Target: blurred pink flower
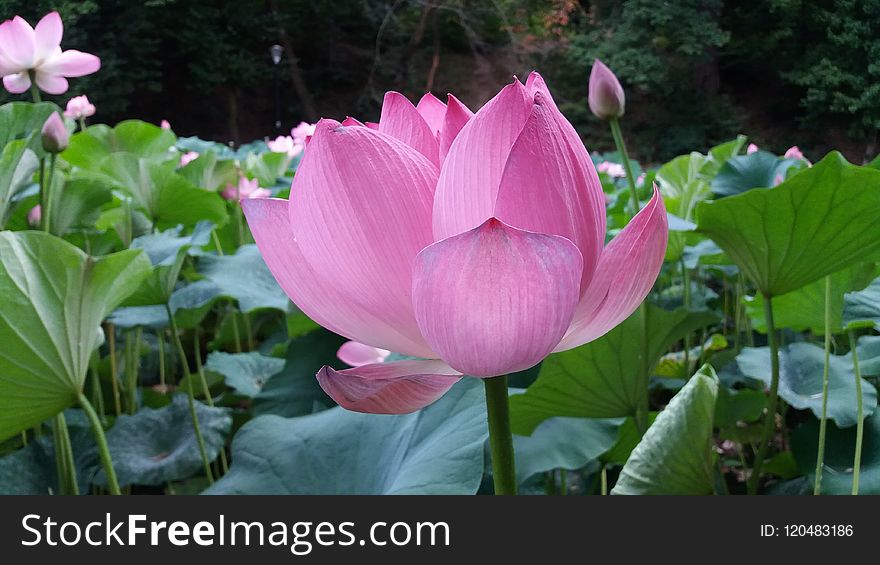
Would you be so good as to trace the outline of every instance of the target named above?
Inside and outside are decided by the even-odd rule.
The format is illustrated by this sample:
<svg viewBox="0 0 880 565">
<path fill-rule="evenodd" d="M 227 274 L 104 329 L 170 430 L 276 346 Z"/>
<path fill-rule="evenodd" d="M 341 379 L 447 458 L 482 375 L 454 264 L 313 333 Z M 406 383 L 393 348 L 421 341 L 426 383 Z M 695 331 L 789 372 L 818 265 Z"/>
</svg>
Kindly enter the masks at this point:
<svg viewBox="0 0 880 565">
<path fill-rule="evenodd" d="M 95 114 L 96 110 L 95 106 L 89 102 L 88 96 L 84 95 L 71 98 L 67 103 L 64 115 L 69 118 L 76 120 L 82 119 L 93 116 Z"/>
<path fill-rule="evenodd" d="M 596 168 L 597 172 L 604 173 L 614 178 L 621 178 L 627 176 L 624 168 L 622 164 L 606 161 L 602 161 Z"/>
<path fill-rule="evenodd" d="M 268 141 L 267 145 L 270 151 L 278 153 L 286 153 L 288 157 L 292 158 L 300 154 L 303 150 L 303 144 L 297 142 L 290 136 L 278 136 L 276 139 Z"/>
<path fill-rule="evenodd" d="M 784 154 L 784 158 L 804 159 L 804 156 L 798 146 L 791 146 Z"/>
<path fill-rule="evenodd" d="M 221 194 L 222 197 L 227 200 L 243 200 L 251 198 L 266 198 L 272 195 L 269 190 L 259 187 L 257 178 L 252 180 L 243 175 L 239 177 L 237 185 L 229 184 Z"/>
<path fill-rule="evenodd" d="M 310 124 L 306 122 L 301 122 L 291 130 L 291 136 L 294 142 L 304 145 L 306 144 L 308 138 L 314 134 L 316 126 L 316 124 Z"/>
<path fill-rule="evenodd" d="M 341 346 L 337 353 L 337 357 L 345 363 L 353 367 L 358 367 L 375 363 L 380 363 L 384 362 L 391 352 L 387 350 L 366 345 L 356 341 L 348 341 Z"/>
<path fill-rule="evenodd" d="M 747 154 L 751 154 L 756 152 L 760 149 L 759 148 L 756 144 L 752 143 L 750 143 L 747 148 L 746 153 Z"/>
<path fill-rule="evenodd" d="M 41 130 L 41 140 L 43 149 L 49 153 L 59 153 L 63 151 L 68 147 L 70 139 L 70 134 L 62 117 L 58 113 L 53 111 L 46 120 Z"/>
<path fill-rule="evenodd" d="M 624 115 L 625 111 L 625 93 L 616 75 L 603 63 L 597 58 L 592 67 L 589 80 L 588 97 L 588 103 L 592 113 L 601 119 L 606 120 Z"/>
<path fill-rule="evenodd" d="M 241 202 L 254 238 L 268 266 L 284 290 L 304 313 L 327 329 L 363 344 L 422 359 L 374 363 L 339 371 L 324 366 L 316 375 L 322 388 L 345 409 L 371 413 L 409 413 L 436 401 L 462 376 L 489 377 L 530 368 L 552 352 L 566 350 L 599 338 L 629 316 L 651 290 L 662 265 L 667 239 L 667 217 L 659 192 L 606 247 L 604 195 L 594 166 L 577 132 L 559 111 L 542 77 L 533 72 L 524 85 L 516 79 L 473 115 L 450 96 L 448 104 L 432 99 L 417 107 L 397 92 L 386 94 L 378 130 L 321 119 L 292 185 L 291 200 L 251 199 Z"/>
<path fill-rule="evenodd" d="M 27 220 L 30 226 L 35 227 L 39 226 L 41 222 L 41 206 L 38 204 L 30 209 L 27 215 Z"/>
<path fill-rule="evenodd" d="M 179 162 L 179 167 L 183 167 L 199 157 L 199 153 L 193 151 L 189 151 L 181 155 Z"/>
<path fill-rule="evenodd" d="M 37 87 L 44 92 L 57 95 L 66 92 L 68 88 L 67 77 L 78 77 L 96 72 L 100 67 L 100 59 L 94 55 L 74 50 L 62 51 L 60 45 L 63 33 L 63 25 L 58 12 L 51 12 L 42 18 L 34 28 L 19 15 L 0 24 L 0 73 L 3 77 L 3 84 L 9 92 L 18 94 L 27 91 L 31 86 L 30 72 L 33 72 Z"/>
<path fill-rule="evenodd" d="M 646 177 L 646 173 L 642 173 L 637 177 L 636 181 L 636 185 L 639 187 L 643 186 Z"/>
<path fill-rule="evenodd" d="M 160 127 L 163 129 L 169 130 L 171 129 L 171 125 L 169 121 L 165 119 L 162 119 L 160 123 Z"/>
</svg>

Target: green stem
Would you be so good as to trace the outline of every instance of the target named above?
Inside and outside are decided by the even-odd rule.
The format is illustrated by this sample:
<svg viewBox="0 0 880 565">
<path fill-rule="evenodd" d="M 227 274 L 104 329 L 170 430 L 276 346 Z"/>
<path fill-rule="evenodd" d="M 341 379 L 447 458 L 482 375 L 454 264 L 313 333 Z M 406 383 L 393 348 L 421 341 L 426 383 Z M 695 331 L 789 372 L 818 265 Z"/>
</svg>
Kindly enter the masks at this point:
<svg viewBox="0 0 880 565">
<path fill-rule="evenodd" d="M 34 103 L 38 103 L 42 102 L 40 93 L 39 88 L 36 83 L 36 72 L 33 70 L 28 70 L 30 81 L 30 92 Z"/>
<path fill-rule="evenodd" d="M 822 396 L 822 403 L 818 443 L 817 459 L 816 463 L 813 495 L 820 495 L 824 463 L 825 446 L 827 425 L 827 411 L 831 341 L 831 276 L 825 276 L 825 304 L 824 315 L 825 319 L 824 334 L 824 362 Z"/>
<path fill-rule="evenodd" d="M 68 493 L 68 472 L 66 468 L 66 464 L 67 460 L 64 453 L 64 443 L 61 438 L 61 429 L 58 423 L 57 417 L 52 421 L 53 445 L 56 469 L 57 489 L 57 494 L 62 495 Z"/>
<path fill-rule="evenodd" d="M 42 227 L 43 231 L 50 232 L 51 226 L 50 227 L 53 207 L 53 196 L 52 185 L 54 180 L 54 176 L 56 161 L 56 154 L 50 152 L 49 157 L 49 169 L 45 184 L 42 189 L 42 194 L 43 204 L 41 211 Z"/>
<path fill-rule="evenodd" d="M 639 337 L 640 353 L 638 378 L 640 385 L 638 390 L 644 392 L 635 411 L 635 422 L 640 435 L 644 435 L 648 427 L 650 404 L 648 389 L 649 383 L 649 372 L 647 354 L 647 318 L 648 314 L 646 305 L 643 301 L 638 310 L 638 315 L 640 319 L 640 333 Z M 621 157 L 629 185 L 633 215 L 634 216 L 639 212 L 640 206 L 636 182 L 620 126 L 618 118 L 614 117 L 609 120 L 609 124 L 616 148 Z"/>
<path fill-rule="evenodd" d="M 224 254 L 219 238 L 217 234 L 216 228 L 212 230 L 211 234 L 213 242 L 216 248 L 217 254 L 222 257 Z"/>
<path fill-rule="evenodd" d="M 234 308 L 230 310 L 230 313 L 232 320 L 234 339 L 236 352 L 240 353 L 243 351 L 239 326 L 238 324 L 237 313 Z"/>
<path fill-rule="evenodd" d="M 772 307 L 772 297 L 764 295 L 764 304 L 767 332 L 771 358 L 771 382 L 769 395 L 761 438 L 752 468 L 752 473 L 748 480 L 747 489 L 748 494 L 757 494 L 760 484 L 761 470 L 766 457 L 775 427 L 775 421 L 780 370 L 779 369 L 779 355 L 776 332 Z"/>
<path fill-rule="evenodd" d="M 600 492 L 602 496 L 608 495 L 608 490 L 607 469 L 604 463 L 601 468 L 601 488 Z"/>
<path fill-rule="evenodd" d="M 211 395 L 201 358 L 200 337 L 200 329 L 198 324 L 195 329 L 195 337 L 193 341 L 194 357 L 196 365 L 196 369 L 199 376 L 203 393 L 209 406 L 213 407 L 214 405 L 213 399 Z"/>
<path fill-rule="evenodd" d="M 61 441 L 61 453 L 64 460 L 63 462 L 65 487 L 64 494 L 79 495 L 79 491 L 76 474 L 76 470 L 71 442 L 69 432 L 64 413 L 61 412 L 55 416 L 55 425 L 58 432 L 56 440 Z M 61 477 L 59 477 L 59 487 L 61 483 Z"/>
<path fill-rule="evenodd" d="M 249 351 L 254 351 L 256 348 L 253 330 L 249 314 L 243 312 L 242 314 L 244 321 L 246 337 Z"/>
<path fill-rule="evenodd" d="M 164 391 L 166 383 L 166 365 L 165 342 L 165 331 L 163 330 L 157 332 L 159 361 L 159 372 L 160 384 Z"/>
<path fill-rule="evenodd" d="M 490 446 L 494 485 L 496 495 L 515 495 L 517 491 L 513 445 L 510 425 L 507 375 L 483 379 L 485 386 Z"/>
<path fill-rule="evenodd" d="M 169 305 L 166 302 L 165 307 L 171 329 L 172 339 L 174 340 L 187 383 L 187 388 L 189 407 L 191 417 L 197 442 L 204 467 L 209 484 L 214 484 L 214 479 L 213 474 L 205 445 L 196 411 L 192 380 L 193 380 L 186 357 L 175 319 Z"/>
<path fill-rule="evenodd" d="M 683 304 L 686 310 L 690 310 L 691 303 L 690 292 L 690 280 L 683 255 L 680 259 L 680 265 L 682 277 L 683 291 Z M 684 354 L 685 378 L 689 378 L 691 374 L 690 365 L 690 358 L 691 336 L 690 331 L 685 335 L 684 342 Z"/>
<path fill-rule="evenodd" d="M 85 394 L 79 393 L 79 402 L 90 422 L 95 438 L 104 470 L 107 477 L 108 488 L 111 494 L 120 496 L 121 492 L 110 455 L 102 425 L 97 414 Z"/>
<path fill-rule="evenodd" d="M 610 118 L 609 123 L 616 148 L 621 157 L 629 185 L 631 194 L 631 201 L 634 215 L 638 212 L 640 208 L 635 177 L 634 176 L 623 137 L 618 118 Z"/>
<path fill-rule="evenodd" d="M 85 118 L 79 118 L 78 123 L 79 123 L 80 131 L 85 131 L 86 129 L 86 127 Z"/>
<path fill-rule="evenodd" d="M 857 344 L 854 331 L 850 329 L 848 332 L 855 379 L 857 414 L 856 440 L 853 471 L 852 495 L 857 495 L 859 491 L 859 485 L 861 458 L 864 429 L 863 400 L 862 393 L 862 381 L 857 350 Z"/>
<path fill-rule="evenodd" d="M 24 448 L 28 446 L 28 438 L 27 431 L 23 429 L 20 433 L 21 439 Z"/>
<path fill-rule="evenodd" d="M 107 333 L 110 361 L 112 394 L 113 396 L 115 413 L 117 417 L 121 414 L 121 403 L 118 378 L 118 371 L 115 340 L 115 328 L 113 324 L 107 323 Z"/>
</svg>

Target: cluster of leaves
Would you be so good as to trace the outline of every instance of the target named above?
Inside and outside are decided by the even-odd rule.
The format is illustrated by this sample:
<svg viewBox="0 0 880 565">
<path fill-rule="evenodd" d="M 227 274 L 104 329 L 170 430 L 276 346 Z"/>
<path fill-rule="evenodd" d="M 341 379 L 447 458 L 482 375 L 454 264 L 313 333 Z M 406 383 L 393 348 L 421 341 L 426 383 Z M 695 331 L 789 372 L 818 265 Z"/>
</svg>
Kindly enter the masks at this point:
<svg viewBox="0 0 880 565">
<path fill-rule="evenodd" d="M 285 198 L 296 163 L 256 142 L 235 150 L 137 121 L 91 126 L 73 135 L 68 149 L 59 156 L 51 193 L 57 201 L 48 233 L 28 230 L 27 212 L 37 203 L 42 154 L 37 131 L 54 105 L 14 103 L 0 107 L 0 216 L 6 229 L 0 236 L 0 462 L 0 493 L 101 492 L 112 488 L 85 408 L 94 405 L 120 485 L 134 493 L 491 493 L 484 392 L 477 379 L 464 379 L 438 402 L 414 414 L 395 416 L 355 414 L 333 405 L 313 377 L 322 364 L 342 368 L 335 354 L 344 339 L 317 326 L 289 302 L 263 263 L 236 202 L 225 201 L 218 193 L 243 175 Z M 708 151 L 683 155 L 644 175 L 639 188 L 644 201 L 654 181 L 661 187 L 670 216 L 670 241 L 663 270 L 645 308 L 593 343 L 549 356 L 541 365 L 511 377 L 511 413 L 520 490 L 530 493 L 699 494 L 743 492 L 761 446 L 773 361 L 767 338 L 769 306 L 785 341 L 779 351 L 779 417 L 771 413 L 770 453 L 760 476 L 767 491 L 806 492 L 812 489 L 824 373 L 823 331 L 827 325 L 836 338 L 852 332 L 854 349 L 837 338 L 828 366 L 828 436 L 822 492 L 850 492 L 856 425 L 864 423 L 861 492 L 880 493 L 880 422 L 876 389 L 880 368 L 880 240 L 880 169 L 853 166 L 834 152 L 815 165 L 759 151 L 745 155 L 743 136 Z M 628 222 L 626 181 L 602 173 L 611 236 Z M 77 480 L 58 477 L 63 457 Z M 181 167 L 180 155 L 193 150 L 200 155 Z M 650 413 L 639 416 L 647 398 Z M 826 321 L 826 280 L 830 297 Z M 862 381 L 853 368 L 860 361 Z"/>
</svg>

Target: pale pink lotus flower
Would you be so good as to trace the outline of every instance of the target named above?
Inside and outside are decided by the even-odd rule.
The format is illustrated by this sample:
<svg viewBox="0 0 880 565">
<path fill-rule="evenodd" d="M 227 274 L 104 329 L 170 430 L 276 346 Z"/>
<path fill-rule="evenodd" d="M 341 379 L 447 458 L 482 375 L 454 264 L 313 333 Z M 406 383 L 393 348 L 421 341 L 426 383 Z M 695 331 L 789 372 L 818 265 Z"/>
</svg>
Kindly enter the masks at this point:
<svg viewBox="0 0 880 565">
<path fill-rule="evenodd" d="M 41 205 L 37 204 L 28 211 L 27 216 L 27 220 L 29 225 L 33 227 L 37 227 L 40 225 L 42 216 L 41 211 Z"/>
<path fill-rule="evenodd" d="M 316 124 L 312 124 L 305 122 L 301 122 L 291 130 L 291 136 L 294 142 L 304 145 L 307 143 L 307 138 L 311 137 L 315 132 Z"/>
<path fill-rule="evenodd" d="M 56 112 L 52 112 L 47 119 L 41 129 L 41 141 L 44 151 L 55 154 L 62 152 L 68 147 L 70 139 L 70 134 L 62 117 Z"/>
<path fill-rule="evenodd" d="M 636 182 L 637 187 L 640 187 L 644 185 L 644 182 L 646 178 L 646 173 L 642 173 L 637 177 Z"/>
<path fill-rule="evenodd" d="M 603 63 L 598 59 L 596 59 L 591 70 L 588 92 L 588 103 L 592 113 L 601 119 L 606 120 L 624 115 L 625 111 L 625 96 L 624 91 L 616 75 Z"/>
<path fill-rule="evenodd" d="M 751 154 L 756 152 L 760 149 L 759 148 L 756 144 L 752 143 L 750 143 L 747 147 L 746 154 Z"/>
<path fill-rule="evenodd" d="M 266 143 L 270 151 L 278 153 L 286 153 L 288 157 L 292 158 L 300 154 L 303 150 L 305 144 L 296 142 L 291 136 L 278 136 L 274 140 L 270 140 Z"/>
<path fill-rule="evenodd" d="M 798 146 L 792 146 L 784 152 L 784 157 L 787 158 L 800 159 L 804 159 L 804 156 Z"/>
<path fill-rule="evenodd" d="M 21 17 L 17 16 L 0 24 L 0 73 L 3 77 L 3 84 L 9 92 L 19 94 L 27 91 L 31 86 L 30 73 L 33 73 L 37 87 L 47 93 L 57 95 L 66 92 L 68 88 L 67 77 L 79 77 L 96 72 L 100 67 L 100 59 L 94 55 L 75 50 L 62 51 L 60 45 L 63 33 L 63 25 L 58 12 L 51 12 L 46 15 L 33 27 Z"/>
<path fill-rule="evenodd" d="M 171 125 L 169 121 L 165 119 L 162 119 L 160 123 L 160 127 L 163 129 L 169 130 L 171 129 Z"/>
<path fill-rule="evenodd" d="M 598 172 L 604 173 L 614 178 L 621 178 L 626 176 L 625 170 L 622 164 L 606 161 L 602 161 L 596 168 Z"/>
<path fill-rule="evenodd" d="M 394 92 L 386 95 L 378 130 L 321 119 L 291 186 L 291 199 L 249 199 L 241 203 L 256 242 L 270 270 L 293 302 L 318 324 L 353 341 L 420 359 L 375 363 L 340 371 L 325 366 L 316 375 L 322 388 L 345 409 L 370 413 L 409 413 L 436 401 L 463 376 L 490 377 L 530 368 L 554 351 L 566 350 L 599 338 L 628 317 L 647 296 L 662 266 L 668 234 L 666 214 L 659 192 L 606 247 L 605 199 L 596 170 L 578 134 L 559 111 L 541 76 L 533 72 L 524 85 L 516 79 L 472 116 L 451 96 L 444 109 L 432 102 L 430 114 Z"/>
<path fill-rule="evenodd" d="M 178 166 L 182 168 L 199 157 L 200 155 L 198 152 L 190 151 L 181 155 Z"/>
<path fill-rule="evenodd" d="M 90 117 L 94 115 L 96 111 L 95 105 L 91 104 L 86 95 L 82 95 L 71 98 L 67 103 L 64 113 L 65 117 L 78 120 Z"/>
<path fill-rule="evenodd" d="M 237 185 L 228 184 L 221 194 L 222 197 L 227 200 L 238 200 L 240 201 L 252 198 L 266 198 L 271 196 L 271 192 L 264 188 L 258 187 L 258 179 L 249 179 L 242 174 L 239 178 Z"/>
<path fill-rule="evenodd" d="M 377 348 L 355 341 L 348 341 L 341 346 L 337 352 L 337 357 L 345 363 L 353 367 L 358 367 L 371 364 L 382 363 L 387 359 L 391 352 L 385 349 Z"/>
</svg>

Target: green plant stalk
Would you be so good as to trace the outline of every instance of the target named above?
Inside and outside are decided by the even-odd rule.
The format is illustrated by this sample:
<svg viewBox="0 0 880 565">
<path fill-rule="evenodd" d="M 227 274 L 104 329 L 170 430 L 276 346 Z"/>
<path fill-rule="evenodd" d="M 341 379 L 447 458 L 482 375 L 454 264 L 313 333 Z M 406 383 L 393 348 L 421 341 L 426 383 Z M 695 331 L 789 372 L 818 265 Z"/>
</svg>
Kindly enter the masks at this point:
<svg viewBox="0 0 880 565">
<path fill-rule="evenodd" d="M 113 465 L 103 428 L 98 416 L 93 407 L 85 395 L 80 393 L 78 398 L 81 406 L 90 422 L 98 448 L 102 465 L 107 476 L 108 489 L 112 495 L 120 495 L 121 492 Z"/>
<path fill-rule="evenodd" d="M 600 492 L 602 496 L 608 495 L 607 467 L 603 464 L 601 468 L 601 488 Z"/>
<path fill-rule="evenodd" d="M 51 218 L 53 207 L 53 199 L 52 186 L 54 178 L 54 174 L 56 163 L 56 155 L 53 153 L 49 153 L 49 163 L 48 174 L 46 175 L 45 182 L 43 182 L 42 173 L 43 169 L 41 160 L 41 223 L 42 230 L 48 233 L 51 229 Z"/>
<path fill-rule="evenodd" d="M 165 343 L 165 330 L 157 331 L 159 362 L 159 371 L 160 385 L 164 388 L 166 384 L 166 366 Z"/>
<path fill-rule="evenodd" d="M 242 315 L 244 320 L 245 330 L 247 341 L 249 351 L 254 351 L 256 348 L 253 330 L 249 314 L 243 312 Z"/>
<path fill-rule="evenodd" d="M 200 379 L 202 391 L 209 406 L 213 407 L 214 405 L 213 399 L 211 395 L 201 358 L 201 351 L 199 339 L 200 337 L 200 329 L 198 324 L 195 329 L 195 338 L 193 341 L 194 357 L 196 365 L 196 369 Z"/>
<path fill-rule="evenodd" d="M 825 320 L 824 331 L 824 361 L 821 418 L 819 430 L 817 460 L 816 464 L 813 495 L 821 494 L 821 487 L 824 464 L 825 447 L 827 424 L 827 412 L 831 340 L 831 276 L 825 276 L 825 303 L 824 316 Z"/>
<path fill-rule="evenodd" d="M 862 381 L 857 350 L 857 344 L 854 331 L 850 329 L 848 332 L 855 379 L 857 414 L 856 441 L 853 469 L 852 495 L 857 495 L 859 491 L 860 468 L 864 430 L 863 400 L 862 391 Z"/>
<path fill-rule="evenodd" d="M 216 228 L 211 231 L 212 240 L 215 246 L 218 256 L 225 256 L 219 238 L 217 234 Z"/>
<path fill-rule="evenodd" d="M 686 310 L 690 310 L 691 303 L 690 294 L 690 281 L 683 254 L 680 260 L 680 266 L 682 274 L 683 294 L 683 304 Z M 691 377 L 690 361 L 691 334 L 688 333 L 684 339 L 684 364 L 686 371 L 685 379 Z"/>
<path fill-rule="evenodd" d="M 634 416 L 636 425 L 640 435 L 644 435 L 648 427 L 650 404 L 648 389 L 649 381 L 647 351 L 647 309 L 644 301 L 638 308 L 638 315 L 640 319 L 640 331 L 639 340 L 640 350 L 639 379 L 640 385 L 639 390 L 645 392 L 640 399 Z M 638 212 L 640 207 L 636 182 L 618 119 L 617 117 L 609 119 L 609 124 L 617 150 L 621 157 L 630 189 L 631 203 L 634 217 Z"/>
<path fill-rule="evenodd" d="M 55 417 L 55 427 L 57 431 L 56 441 L 59 441 L 61 445 L 61 454 L 63 461 L 64 477 L 59 477 L 59 489 L 63 479 L 65 486 L 62 492 L 72 495 L 79 495 L 79 491 L 76 474 L 76 469 L 69 432 L 65 417 L 63 412 L 59 412 Z"/>
<path fill-rule="evenodd" d="M 118 372 L 115 339 L 115 326 L 111 323 L 107 323 L 107 335 L 110 361 L 112 394 L 113 396 L 115 413 L 117 417 L 121 414 L 121 402 L 118 379 Z"/>
<path fill-rule="evenodd" d="M 85 131 L 86 129 L 86 127 L 85 118 L 79 118 L 78 122 L 80 129 L 80 131 Z"/>
<path fill-rule="evenodd" d="M 240 331 L 237 318 L 237 314 L 234 308 L 230 310 L 230 314 L 232 319 L 233 331 L 236 353 L 242 353 L 243 351 Z"/>
<path fill-rule="evenodd" d="M 166 302 L 165 306 L 173 339 L 175 343 L 182 368 L 184 369 L 184 376 L 187 381 L 187 390 L 190 413 L 198 446 L 203 463 L 207 478 L 210 484 L 214 484 L 214 478 L 204 441 L 201 431 L 195 407 L 195 401 L 192 382 L 192 375 L 190 371 L 175 319 L 169 305 Z"/>
<path fill-rule="evenodd" d="M 58 494 L 63 495 L 68 493 L 68 487 L 69 481 L 66 466 L 67 459 L 64 454 L 64 444 L 61 438 L 61 431 L 57 416 L 52 421 L 53 444 L 55 461 Z"/>
<path fill-rule="evenodd" d="M 517 491 L 513 445 L 509 414 L 509 406 L 507 376 L 503 375 L 496 377 L 482 379 L 485 386 L 491 458 L 493 473 L 495 495 L 515 495 Z"/>
<path fill-rule="evenodd" d="M 761 470 L 766 457 L 775 427 L 775 420 L 778 397 L 778 390 L 780 371 L 778 345 L 772 307 L 772 298 L 764 294 L 764 305 L 768 339 L 771 358 L 771 383 L 764 423 L 760 441 L 752 468 L 752 472 L 747 484 L 747 494 L 757 494 L 760 483 Z"/>
<path fill-rule="evenodd" d="M 39 88 L 36 83 L 36 72 L 33 70 L 28 70 L 28 74 L 30 79 L 30 93 L 32 97 L 32 100 L 34 103 L 38 103 L 42 102 Z"/>
<path fill-rule="evenodd" d="M 28 446 L 28 440 L 27 431 L 23 429 L 20 433 L 21 439 L 24 448 Z"/>
</svg>

